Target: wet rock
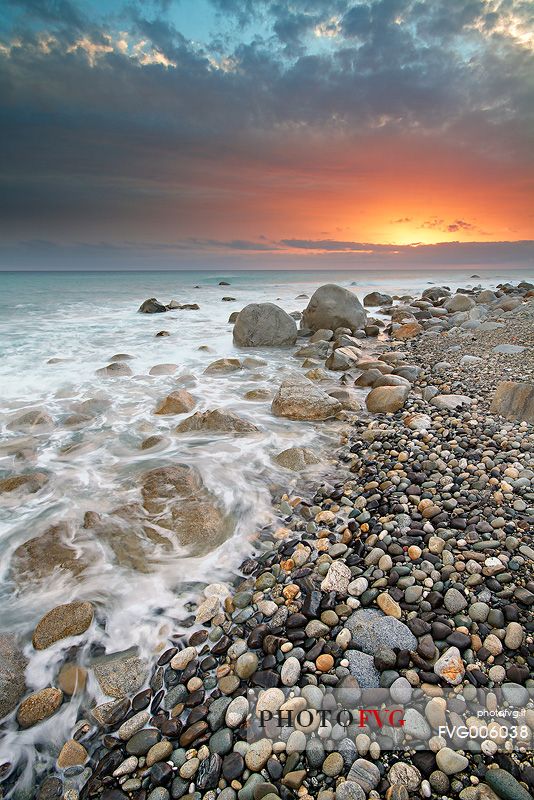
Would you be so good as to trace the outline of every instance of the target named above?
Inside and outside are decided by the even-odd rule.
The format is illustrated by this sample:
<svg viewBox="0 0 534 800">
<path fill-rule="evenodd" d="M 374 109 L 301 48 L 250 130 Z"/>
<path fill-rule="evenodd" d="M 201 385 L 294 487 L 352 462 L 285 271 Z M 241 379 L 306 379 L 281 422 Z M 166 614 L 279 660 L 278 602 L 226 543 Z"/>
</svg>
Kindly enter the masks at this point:
<svg viewBox="0 0 534 800">
<path fill-rule="evenodd" d="M 274 456 L 274 460 L 282 466 L 293 471 L 300 471 L 311 465 L 320 464 L 320 460 L 310 449 L 299 447 L 294 447 L 285 450 Z"/>
<path fill-rule="evenodd" d="M 88 757 L 87 749 L 79 742 L 73 739 L 69 739 L 63 746 L 59 754 L 57 761 L 57 765 L 59 769 L 67 769 L 74 766 L 83 765 Z"/>
<path fill-rule="evenodd" d="M 237 316 L 233 331 L 233 340 L 236 345 L 242 347 L 285 347 L 295 344 L 297 337 L 297 327 L 294 319 L 278 306 L 272 303 L 253 303 L 246 306 Z"/>
<path fill-rule="evenodd" d="M 169 415 L 186 413 L 192 410 L 195 406 L 196 402 L 192 395 L 185 389 L 180 389 L 171 393 L 161 401 L 156 408 L 154 413 L 157 415 Z"/>
<path fill-rule="evenodd" d="M 143 507 L 154 520 L 158 527 L 168 530 L 177 537 L 180 544 L 189 548 L 191 552 L 200 553 L 205 551 L 207 547 L 211 549 L 224 541 L 230 533 L 230 525 L 216 504 L 213 496 L 207 491 L 198 472 L 191 467 L 179 464 L 152 470 L 142 476 L 142 489 Z"/>
<path fill-rule="evenodd" d="M 9 633 L 0 633 L 0 719 L 6 716 L 16 708 L 17 704 L 26 691 L 25 672 L 27 660 L 19 646 L 16 637 Z"/>
<path fill-rule="evenodd" d="M 211 375 L 223 375 L 232 373 L 242 369 L 242 364 L 240 360 L 236 358 L 223 358 L 215 361 L 208 365 L 208 367 L 204 370 L 204 374 Z"/>
<path fill-rule="evenodd" d="M 71 546 L 70 532 L 66 523 L 60 523 L 49 528 L 41 535 L 22 544 L 14 551 L 11 566 L 13 576 L 16 582 L 21 585 L 23 581 L 42 580 L 49 577 L 57 569 L 77 576 L 85 569 L 86 564 L 75 548 Z"/>
<path fill-rule="evenodd" d="M 216 409 L 203 412 L 198 412 L 184 420 L 176 427 L 176 433 L 197 432 L 238 433 L 249 433 L 258 432 L 259 430 L 254 424 L 232 412 L 221 409 Z"/>
<path fill-rule="evenodd" d="M 332 417 L 341 410 L 341 404 L 336 400 L 303 376 L 296 374 L 282 382 L 271 406 L 274 415 L 296 420 L 324 420 Z"/>
<path fill-rule="evenodd" d="M 162 313 L 168 310 L 166 306 L 160 302 L 155 298 L 151 298 L 144 301 L 139 308 L 137 312 L 144 313 Z"/>
<path fill-rule="evenodd" d="M 21 489 L 29 493 L 35 493 L 48 483 L 49 477 L 44 473 L 40 472 L 18 475 L 14 475 L 0 480 L 0 493 L 9 493 Z"/>
<path fill-rule="evenodd" d="M 96 371 L 96 374 L 102 377 L 127 377 L 133 375 L 133 372 L 127 364 L 123 362 L 112 362 L 105 367 L 101 368 Z"/>
<path fill-rule="evenodd" d="M 153 366 L 149 371 L 149 375 L 156 376 L 165 375 L 165 376 L 174 374 L 178 368 L 178 364 L 168 363 L 161 363 Z"/>
<path fill-rule="evenodd" d="M 30 695 L 22 701 L 17 711 L 17 722 L 21 728 L 29 728 L 53 715 L 61 705 L 63 698 L 63 694 L 60 689 L 54 688 L 46 688 Z"/>
<path fill-rule="evenodd" d="M 67 663 L 62 666 L 57 678 L 58 686 L 65 695 L 71 696 L 78 692 L 82 692 L 85 687 L 87 679 L 87 672 L 85 668 L 76 664 L 71 663 Z"/>
<path fill-rule="evenodd" d="M 147 664 L 139 657 L 137 648 L 133 647 L 127 650 L 97 657 L 92 663 L 92 669 L 102 691 L 110 697 L 121 698 L 134 693 L 140 689 L 147 676 Z"/>
<path fill-rule="evenodd" d="M 467 758 L 463 755 L 447 747 L 443 747 L 436 755 L 436 762 L 439 769 L 447 775 L 453 775 L 462 772 L 467 768 L 469 763 Z"/>
<path fill-rule="evenodd" d="M 17 417 L 6 426 L 10 430 L 37 430 L 49 428 L 53 426 L 53 419 L 45 410 L 39 409 L 34 409 L 29 411 L 28 411 Z"/>
<path fill-rule="evenodd" d="M 88 602 L 74 602 L 55 607 L 40 620 L 33 633 L 32 642 L 35 650 L 42 650 L 47 648 L 57 641 L 67 637 L 79 635 L 85 632 L 92 623 L 94 612 L 92 604 Z"/>
</svg>

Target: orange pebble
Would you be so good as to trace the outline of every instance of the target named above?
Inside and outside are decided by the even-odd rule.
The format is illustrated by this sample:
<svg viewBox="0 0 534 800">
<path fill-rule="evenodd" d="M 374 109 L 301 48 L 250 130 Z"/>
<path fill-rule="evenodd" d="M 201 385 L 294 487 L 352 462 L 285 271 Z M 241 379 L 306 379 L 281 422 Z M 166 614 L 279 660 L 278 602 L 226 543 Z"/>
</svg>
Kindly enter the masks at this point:
<svg viewBox="0 0 534 800">
<path fill-rule="evenodd" d="M 319 656 L 316 660 L 316 668 L 322 672 L 328 672 L 333 667 L 334 663 L 334 658 L 329 654 L 324 654 Z"/>
</svg>

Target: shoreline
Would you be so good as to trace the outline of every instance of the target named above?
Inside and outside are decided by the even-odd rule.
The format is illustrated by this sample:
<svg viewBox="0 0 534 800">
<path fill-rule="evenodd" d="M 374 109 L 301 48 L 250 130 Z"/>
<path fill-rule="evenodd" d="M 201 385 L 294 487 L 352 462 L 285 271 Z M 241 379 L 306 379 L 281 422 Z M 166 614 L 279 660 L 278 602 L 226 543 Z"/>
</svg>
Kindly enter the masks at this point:
<svg viewBox="0 0 534 800">
<path fill-rule="evenodd" d="M 102 735 L 91 720 L 80 725 L 62 761 L 90 754 L 89 767 L 75 763 L 63 768 L 66 790 L 59 777 L 49 777 L 41 784 L 39 798 L 120 798 L 255 800 L 311 796 L 324 800 L 362 800 L 366 796 L 405 800 L 411 795 L 460 797 L 464 800 L 525 799 L 534 782 L 528 756 L 494 752 L 463 756 L 434 741 L 424 755 L 403 751 L 404 771 L 394 767 L 395 756 L 376 747 L 377 741 L 365 731 L 341 739 L 343 747 L 327 736 L 308 759 L 298 748 L 286 757 L 286 748 L 248 747 L 243 702 L 234 703 L 236 724 L 228 707 L 251 686 L 269 691 L 285 686 L 296 692 L 307 684 L 328 689 L 354 679 L 406 690 L 453 685 L 494 688 L 509 683 L 532 690 L 534 586 L 529 574 L 534 556 L 527 525 L 533 506 L 533 425 L 507 421 L 488 410 L 490 397 L 509 370 L 532 383 L 532 351 L 493 353 L 500 339 L 518 349 L 532 343 L 534 300 L 523 300 L 532 288 L 503 294 L 520 304 L 500 314 L 513 324 L 513 332 L 459 327 L 459 334 L 428 333 L 444 316 L 433 316 L 423 304 L 419 318 L 394 306 L 392 338 L 379 343 L 377 359 L 362 369 L 348 351 L 337 354 L 336 374 L 347 376 L 343 389 L 355 380 L 377 392 L 376 381 L 389 374 L 402 380 L 383 383 L 377 401 L 384 409 L 365 416 L 342 411 L 343 440 L 336 456 L 337 477 L 306 498 L 282 495 L 278 508 L 285 526 L 264 534 L 263 544 L 273 546 L 242 565 L 229 600 L 224 586 L 208 587 L 196 611 L 198 629 L 158 656 L 147 690 L 142 667 L 132 655 L 122 659 L 122 680 L 130 683 L 138 671 L 141 692 L 128 691 L 134 702 L 119 700 L 99 710 Z M 354 614 L 371 609 L 378 611 L 371 624 L 372 644 L 359 642 Z M 461 682 L 452 685 L 435 667 L 445 654 L 453 661 Z M 327 340 L 316 340 L 314 361 L 323 362 L 333 355 Z M 434 696 L 428 691 L 432 733 L 432 714 L 439 715 Z M 460 360 L 481 352 L 489 362 Z M 424 728 L 416 718 L 414 741 Z M 430 304 L 439 311 L 443 297 Z M 298 676 L 286 684 L 289 670 Z"/>
</svg>

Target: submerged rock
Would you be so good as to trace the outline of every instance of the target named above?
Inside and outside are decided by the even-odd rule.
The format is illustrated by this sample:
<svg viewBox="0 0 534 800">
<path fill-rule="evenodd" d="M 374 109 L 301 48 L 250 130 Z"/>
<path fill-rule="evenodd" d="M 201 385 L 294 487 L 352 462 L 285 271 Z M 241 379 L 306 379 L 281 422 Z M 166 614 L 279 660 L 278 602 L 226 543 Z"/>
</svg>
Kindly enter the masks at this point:
<svg viewBox="0 0 534 800">
<path fill-rule="evenodd" d="M 285 347 L 295 344 L 297 337 L 297 327 L 294 319 L 281 308 L 273 303 L 253 303 L 248 305 L 237 315 L 233 331 L 233 339 L 235 344 L 242 347 L 257 347 L 261 346 L 274 347 Z"/>
<path fill-rule="evenodd" d="M 21 430 L 49 428 L 49 427 L 53 426 L 53 419 L 45 410 L 39 409 L 36 409 L 26 412 L 13 420 L 7 426 L 8 429 L 13 430 Z"/>
<path fill-rule="evenodd" d="M 202 412 L 198 412 L 184 420 L 176 428 L 176 433 L 193 432 L 210 432 L 233 433 L 247 433 L 258 432 L 259 428 L 249 421 L 240 417 L 233 412 L 221 409 L 215 409 Z"/>
<path fill-rule="evenodd" d="M 72 545 L 69 528 L 65 522 L 50 527 L 41 535 L 22 544 L 14 551 L 11 567 L 13 576 L 16 582 L 20 584 L 27 580 L 42 580 L 49 577 L 56 569 L 68 572 L 75 576 L 79 574 L 86 568 L 86 564 L 77 551 Z"/>
<path fill-rule="evenodd" d="M 35 493 L 48 483 L 48 476 L 42 472 L 37 472 L 18 475 L 14 475 L 0 480 L 0 493 L 9 493 L 21 489 L 30 493 Z"/>
</svg>

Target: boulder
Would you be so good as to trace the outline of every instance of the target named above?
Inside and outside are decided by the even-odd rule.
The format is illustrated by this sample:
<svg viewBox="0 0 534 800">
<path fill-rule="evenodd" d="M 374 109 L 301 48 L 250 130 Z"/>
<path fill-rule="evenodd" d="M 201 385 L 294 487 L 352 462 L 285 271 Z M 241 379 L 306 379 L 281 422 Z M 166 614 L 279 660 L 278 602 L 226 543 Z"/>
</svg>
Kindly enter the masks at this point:
<svg viewBox="0 0 534 800">
<path fill-rule="evenodd" d="M 386 305 L 390 305 L 393 301 L 392 296 L 376 291 L 370 293 L 364 297 L 363 305 L 366 307 L 376 307 Z"/>
<path fill-rule="evenodd" d="M 48 528 L 43 534 L 20 545 L 14 552 L 12 557 L 11 568 L 14 579 L 19 585 L 24 585 L 27 581 L 48 579 L 56 569 L 75 576 L 81 573 L 87 566 L 77 550 L 72 544 L 69 529 L 66 523 L 59 523 Z"/>
<path fill-rule="evenodd" d="M 372 389 L 366 398 L 366 406 L 368 411 L 375 413 L 394 413 L 403 407 L 408 396 L 409 392 L 409 386 L 382 386 Z"/>
<path fill-rule="evenodd" d="M 97 657 L 92 662 L 92 671 L 101 689 L 106 695 L 119 699 L 137 692 L 143 685 L 148 675 L 147 663 L 139 657 L 137 648 L 133 647 L 127 650 Z"/>
<path fill-rule="evenodd" d="M 320 459 L 310 450 L 302 447 L 293 447 L 283 451 L 274 457 L 275 461 L 282 466 L 293 471 L 300 471 L 311 465 L 320 463 Z"/>
<path fill-rule="evenodd" d="M 202 412 L 197 412 L 184 420 L 177 426 L 176 433 L 195 432 L 241 433 L 249 433 L 258 432 L 259 428 L 249 421 L 240 417 L 233 412 L 221 409 L 215 409 Z"/>
<path fill-rule="evenodd" d="M 492 400 L 491 411 L 504 417 L 510 420 L 524 421 L 534 425 L 534 384 L 523 382 L 505 381 L 498 384 Z"/>
<path fill-rule="evenodd" d="M 352 331 L 363 328 L 366 322 L 366 312 L 355 294 L 344 288 L 333 284 L 326 284 L 315 291 L 308 305 L 303 313 L 302 326 L 315 332 L 320 329 L 328 329 L 335 330 L 342 327 L 348 328 Z"/>
<path fill-rule="evenodd" d="M 94 613 L 92 604 L 88 602 L 73 602 L 55 607 L 41 618 L 34 631 L 32 639 L 33 646 L 37 650 L 44 650 L 56 642 L 67 637 L 79 635 L 86 631 L 92 622 Z"/>
<path fill-rule="evenodd" d="M 40 472 L 15 475 L 0 480 L 0 493 L 9 493 L 21 489 L 30 493 L 34 493 L 40 490 L 49 480 L 47 474 Z"/>
<path fill-rule="evenodd" d="M 16 637 L 9 633 L 0 633 L 0 719 L 4 718 L 15 709 L 19 701 L 26 691 L 25 670 L 28 662 L 18 644 Z"/>
<path fill-rule="evenodd" d="M 239 359 L 235 358 L 223 358 L 215 361 L 208 365 L 208 367 L 204 370 L 204 374 L 228 374 L 242 369 L 242 365 Z"/>
<path fill-rule="evenodd" d="M 192 410 L 195 406 L 196 402 L 192 395 L 185 389 L 181 389 L 171 393 L 159 403 L 154 413 L 157 415 L 170 415 L 186 413 Z"/>
<path fill-rule="evenodd" d="M 155 298 L 151 298 L 144 301 L 139 308 L 137 312 L 144 313 L 160 313 L 165 312 L 168 310 L 166 306 L 160 302 Z"/>
<path fill-rule="evenodd" d="M 335 371 L 345 371 L 356 365 L 361 356 L 361 352 L 354 347 L 350 346 L 336 348 L 327 359 L 325 363 L 326 368 Z"/>
<path fill-rule="evenodd" d="M 470 311 L 475 305 L 475 300 L 467 295 L 458 293 L 445 300 L 443 305 L 450 313 Z"/>
<path fill-rule="evenodd" d="M 236 345 L 242 347 L 285 347 L 295 344 L 297 337 L 297 327 L 294 319 L 281 308 L 273 303 L 252 303 L 243 308 L 237 317 L 233 331 L 233 340 Z"/>
<path fill-rule="evenodd" d="M 361 404 L 357 393 L 353 390 L 349 388 L 340 388 L 328 391 L 329 395 L 340 402 L 343 410 L 353 411 L 356 412 L 361 410 Z"/>
<path fill-rule="evenodd" d="M 471 405 L 472 399 L 466 396 L 451 394 L 449 395 L 437 395 L 431 399 L 430 403 L 440 410 L 455 410 L 462 407 Z"/>
<path fill-rule="evenodd" d="M 341 403 L 303 376 L 296 374 L 282 382 L 273 400 L 271 408 L 274 415 L 296 420 L 324 420 L 332 417 L 342 409 Z"/>
<path fill-rule="evenodd" d="M 377 609 L 365 609 L 357 609 L 345 622 L 345 626 L 351 633 L 353 646 L 363 652 L 374 656 L 380 648 L 387 647 L 391 649 L 395 648 L 413 650 L 417 647 L 417 640 L 405 624 L 392 616 L 387 616 Z"/>
<path fill-rule="evenodd" d="M 397 340 L 404 341 L 414 338 L 421 333 L 423 329 L 421 325 L 417 322 L 410 322 L 403 324 L 393 332 L 393 338 Z"/>
<path fill-rule="evenodd" d="M 230 314 L 228 319 L 228 323 L 233 324 L 235 323 L 239 314 L 239 312 L 237 311 L 235 311 Z"/>
<path fill-rule="evenodd" d="M 63 694 L 60 689 L 51 687 L 34 693 L 28 696 L 20 705 L 17 712 L 17 722 L 21 728 L 29 728 L 54 714 L 61 705 L 63 698 Z"/>
</svg>

